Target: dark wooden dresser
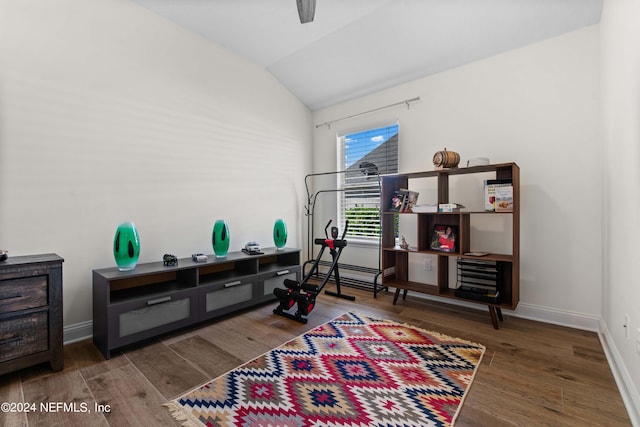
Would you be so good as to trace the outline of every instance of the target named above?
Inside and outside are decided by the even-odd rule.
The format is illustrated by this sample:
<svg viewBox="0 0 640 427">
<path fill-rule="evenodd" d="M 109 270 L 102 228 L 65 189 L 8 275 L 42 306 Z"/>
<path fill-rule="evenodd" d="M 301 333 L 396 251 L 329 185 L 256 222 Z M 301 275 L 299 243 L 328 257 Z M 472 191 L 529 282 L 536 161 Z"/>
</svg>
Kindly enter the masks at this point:
<svg viewBox="0 0 640 427">
<path fill-rule="evenodd" d="M 63 309 L 62 286 L 62 264 L 64 260 L 56 254 L 43 254 L 41 255 L 10 257 L 5 261 L 0 263 L 0 375 L 26 367 L 48 361 L 55 372 L 63 369 Z"/>
</svg>

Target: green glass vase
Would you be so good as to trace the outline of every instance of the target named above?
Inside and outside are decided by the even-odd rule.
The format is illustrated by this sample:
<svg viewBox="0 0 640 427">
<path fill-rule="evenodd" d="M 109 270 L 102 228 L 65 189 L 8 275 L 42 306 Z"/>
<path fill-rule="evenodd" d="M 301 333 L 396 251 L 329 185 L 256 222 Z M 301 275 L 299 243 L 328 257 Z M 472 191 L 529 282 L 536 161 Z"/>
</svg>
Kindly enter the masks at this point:
<svg viewBox="0 0 640 427">
<path fill-rule="evenodd" d="M 273 235 L 274 243 L 277 249 L 281 249 L 285 247 L 287 240 L 287 230 L 285 221 L 282 219 L 276 219 L 273 230 Z"/>
<path fill-rule="evenodd" d="M 127 271 L 135 269 L 139 258 L 140 250 L 140 241 L 136 227 L 133 222 L 125 222 L 118 225 L 114 238 L 113 251 L 115 260 L 119 270 L 122 271 Z"/>
<path fill-rule="evenodd" d="M 216 220 L 212 232 L 212 244 L 214 252 L 217 257 L 225 257 L 228 251 L 230 242 L 230 235 L 228 226 L 225 220 Z"/>
</svg>

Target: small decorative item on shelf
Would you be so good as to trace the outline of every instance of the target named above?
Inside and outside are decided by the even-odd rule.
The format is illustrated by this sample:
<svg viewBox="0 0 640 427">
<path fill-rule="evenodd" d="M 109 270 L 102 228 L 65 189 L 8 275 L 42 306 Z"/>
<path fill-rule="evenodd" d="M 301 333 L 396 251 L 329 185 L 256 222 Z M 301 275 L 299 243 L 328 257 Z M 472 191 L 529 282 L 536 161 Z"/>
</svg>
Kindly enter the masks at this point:
<svg viewBox="0 0 640 427">
<path fill-rule="evenodd" d="M 134 270 L 137 264 L 140 252 L 140 242 L 137 229 L 133 222 L 125 222 L 118 225 L 114 239 L 113 251 L 115 260 L 119 270 L 122 271 L 127 271 Z"/>
<path fill-rule="evenodd" d="M 409 248 L 409 244 L 407 242 L 404 235 L 403 237 L 402 235 L 401 240 L 400 247 L 405 250 L 407 250 Z"/>
<path fill-rule="evenodd" d="M 171 266 L 178 265 L 178 259 L 175 255 L 169 254 L 164 254 L 163 259 L 163 264 L 166 266 Z"/>
<path fill-rule="evenodd" d="M 226 256 L 229 248 L 230 240 L 230 235 L 228 226 L 225 220 L 216 220 L 212 232 L 212 244 L 214 252 L 217 257 L 221 258 Z"/>
<path fill-rule="evenodd" d="M 281 249 L 285 247 L 287 240 L 287 230 L 285 221 L 282 219 L 276 219 L 273 230 L 273 235 L 274 243 L 277 249 Z"/>
<path fill-rule="evenodd" d="M 468 159 L 467 162 L 467 167 L 480 166 L 485 166 L 490 164 L 490 159 L 485 157 L 478 157 L 476 158 Z"/>
<path fill-rule="evenodd" d="M 4 250 L 0 250 L 0 262 L 2 262 L 8 259 L 8 251 Z"/>
<path fill-rule="evenodd" d="M 448 168 L 456 168 L 458 165 L 460 160 L 460 156 L 457 152 L 449 151 L 445 147 L 443 151 L 439 151 L 434 154 L 433 159 L 433 163 L 436 170 Z"/>
</svg>

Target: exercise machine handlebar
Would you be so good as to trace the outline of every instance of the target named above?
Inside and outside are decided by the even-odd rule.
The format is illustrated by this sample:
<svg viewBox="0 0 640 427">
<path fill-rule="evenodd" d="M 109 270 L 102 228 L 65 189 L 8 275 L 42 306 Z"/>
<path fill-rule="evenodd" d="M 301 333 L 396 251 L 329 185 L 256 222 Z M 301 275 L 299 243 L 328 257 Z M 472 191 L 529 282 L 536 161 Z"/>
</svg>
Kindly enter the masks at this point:
<svg viewBox="0 0 640 427">
<path fill-rule="evenodd" d="M 345 227 L 342 234 L 341 238 L 337 239 L 338 235 L 338 231 L 337 227 L 332 227 L 332 235 L 333 239 L 330 239 L 328 235 L 327 230 L 332 222 L 330 219 L 325 228 L 325 233 L 326 239 L 317 238 L 313 241 L 317 245 L 328 246 L 328 242 L 332 241 L 334 247 L 343 247 L 347 246 L 347 242 L 345 238 L 348 228 L 348 219 L 345 223 Z"/>
</svg>

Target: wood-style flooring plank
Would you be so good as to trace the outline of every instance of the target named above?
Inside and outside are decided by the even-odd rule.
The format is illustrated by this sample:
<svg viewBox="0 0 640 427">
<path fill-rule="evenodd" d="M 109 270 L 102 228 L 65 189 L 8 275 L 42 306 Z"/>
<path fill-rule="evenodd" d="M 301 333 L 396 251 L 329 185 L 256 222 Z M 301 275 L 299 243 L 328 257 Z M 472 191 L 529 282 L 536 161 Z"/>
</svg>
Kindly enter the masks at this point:
<svg viewBox="0 0 640 427">
<path fill-rule="evenodd" d="M 609 390 L 616 385 L 605 376 L 607 375 L 597 370 L 589 370 L 589 366 L 580 364 L 572 360 L 545 359 L 541 358 L 533 352 L 528 352 L 523 355 L 515 356 L 499 352 L 496 352 L 492 362 L 492 366 L 506 370 L 511 370 L 522 375 L 541 378 L 550 383 L 569 389 L 598 388 L 604 390 Z"/>
<path fill-rule="evenodd" d="M 0 376 L 0 402 L 7 402 L 11 404 L 16 403 L 22 403 L 23 401 L 21 380 L 19 371 Z M 25 412 L 0 411 L 0 425 L 5 426 L 14 426 L 18 427 L 22 426 L 26 426 L 27 420 Z"/>
<path fill-rule="evenodd" d="M 76 426 L 80 427 L 91 426 L 109 426 L 102 412 L 95 411 L 95 399 L 78 369 L 68 370 L 64 369 L 60 374 L 51 375 L 23 384 L 24 401 L 33 404 L 37 405 L 37 409 L 27 414 L 28 423 L 29 427 L 40 426 Z M 45 405 L 47 409 L 42 409 L 41 404 Z"/>
<path fill-rule="evenodd" d="M 173 351 L 180 355 L 183 359 L 188 361 L 199 370 L 207 375 L 209 379 L 217 377 L 242 364 L 243 361 L 216 346 L 209 341 L 198 335 L 192 335 L 180 341 L 173 341 L 169 346 Z"/>
<path fill-rule="evenodd" d="M 624 406 L 619 399 L 611 398 L 616 396 L 616 391 L 614 390 L 610 393 L 600 393 L 597 395 L 566 389 L 563 391 L 564 405 L 564 411 L 577 419 L 584 419 L 593 421 L 603 426 L 608 425 L 622 425 L 629 420 Z"/>
<path fill-rule="evenodd" d="M 181 426 L 170 415 L 169 411 L 162 406 L 167 400 L 133 365 L 129 364 L 119 368 L 111 370 L 103 374 L 98 375 L 87 381 L 88 385 L 99 404 L 109 406 L 110 411 L 104 413 L 109 426 L 115 427 L 140 426 Z"/>
<path fill-rule="evenodd" d="M 465 401 L 460 414 L 462 420 L 470 420 L 465 413 L 467 408 L 473 408 L 478 411 L 483 412 L 489 417 L 494 418 L 503 423 L 511 423 L 517 426 L 541 426 L 558 427 L 567 426 L 594 427 L 601 426 L 596 423 L 581 419 L 577 419 L 563 412 L 541 406 L 524 398 L 515 397 L 511 394 L 505 392 L 494 387 L 490 387 L 481 382 L 474 382 L 471 386 L 470 392 Z M 479 426 L 471 420 L 470 424 L 456 423 L 457 426 L 467 425 L 472 426 Z"/>
<path fill-rule="evenodd" d="M 488 388 L 492 388 L 498 390 L 515 398 L 522 399 L 534 404 L 556 411 L 563 411 L 563 392 L 561 387 L 546 382 L 537 378 L 526 375 L 521 375 L 510 370 L 498 369 L 492 366 L 490 362 L 481 363 L 474 383 L 484 384 Z"/>
<path fill-rule="evenodd" d="M 165 398 L 169 399 L 185 391 L 205 382 L 209 379 L 205 374 L 188 363 L 171 349 L 160 342 L 156 342 L 131 351 L 126 351 L 125 355 L 131 362 L 145 377 Z"/>
<path fill-rule="evenodd" d="M 109 360 L 105 360 L 102 354 L 90 339 L 66 345 L 65 348 L 73 361 L 74 366 L 80 370 L 85 379 L 90 379 L 98 375 L 102 374 L 130 363 L 128 359 L 120 352 L 113 352 Z"/>
<path fill-rule="evenodd" d="M 57 374 L 52 372 L 50 364 L 46 363 L 31 366 L 30 368 L 21 370 L 21 378 L 23 383 L 41 379 L 48 376 Z M 67 372 L 76 369 L 75 363 L 68 346 L 64 346 L 63 349 L 64 367 L 63 372 Z"/>
<path fill-rule="evenodd" d="M 494 415 L 484 410 L 480 410 L 470 405 L 464 404 L 455 422 L 455 427 L 477 427 L 481 426 L 500 427 L 515 427 L 514 423 L 498 418 Z"/>
<path fill-rule="evenodd" d="M 201 329 L 199 335 L 212 343 L 218 347 L 244 362 L 256 357 L 271 349 L 266 345 L 257 341 L 252 337 L 247 336 L 246 332 L 242 333 L 233 327 L 233 322 L 228 319 L 223 320 L 225 321 L 213 323 Z"/>
</svg>

